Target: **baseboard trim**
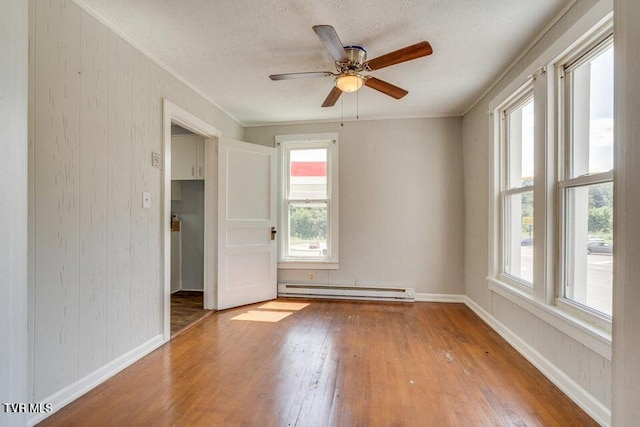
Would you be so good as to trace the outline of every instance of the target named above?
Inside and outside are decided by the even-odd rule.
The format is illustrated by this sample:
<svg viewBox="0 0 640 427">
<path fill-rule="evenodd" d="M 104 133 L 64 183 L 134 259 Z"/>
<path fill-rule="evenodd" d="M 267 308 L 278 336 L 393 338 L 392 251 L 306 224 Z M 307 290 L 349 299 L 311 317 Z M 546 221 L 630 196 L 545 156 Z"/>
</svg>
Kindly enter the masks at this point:
<svg viewBox="0 0 640 427">
<path fill-rule="evenodd" d="M 55 393 L 42 400 L 41 403 L 48 403 L 52 405 L 52 412 L 44 414 L 43 413 L 35 414 L 33 418 L 28 419 L 27 426 L 33 426 L 42 421 L 62 408 L 121 371 L 159 347 L 164 344 L 163 336 L 160 334 L 146 342 L 110 362 L 104 366 L 80 379 L 74 383 Z"/>
<path fill-rule="evenodd" d="M 556 366 L 490 314 L 469 297 L 465 296 L 464 303 L 476 314 L 540 371 L 544 375 L 596 421 L 603 426 L 611 426 L 611 410 L 604 405 L 585 390 Z"/>
<path fill-rule="evenodd" d="M 415 293 L 415 302 L 428 302 L 451 303 L 465 303 L 465 296 L 458 294 L 443 294 L 421 293 Z"/>
</svg>

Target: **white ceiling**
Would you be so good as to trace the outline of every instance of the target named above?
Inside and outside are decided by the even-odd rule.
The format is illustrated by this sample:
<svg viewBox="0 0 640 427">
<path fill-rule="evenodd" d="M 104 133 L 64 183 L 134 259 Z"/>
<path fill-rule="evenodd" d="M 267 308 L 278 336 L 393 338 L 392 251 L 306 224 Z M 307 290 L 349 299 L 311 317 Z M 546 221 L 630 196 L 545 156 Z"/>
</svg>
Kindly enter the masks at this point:
<svg viewBox="0 0 640 427">
<path fill-rule="evenodd" d="M 305 0 L 245 1 L 241 0 L 79 0 L 105 19 L 152 56 L 175 72 L 245 126 L 279 122 L 339 120 L 343 108 L 345 120 L 354 119 L 358 110 L 360 119 L 398 118 L 461 115 L 566 4 L 569 0 Z M 356 44 L 367 49 L 369 59 L 423 40 L 429 41 L 434 49 L 433 55 L 373 72 L 375 76 L 408 90 L 409 94 L 399 101 L 366 87 L 356 93 L 344 94 L 333 108 L 320 108 L 333 83 L 330 77 L 302 80 L 270 81 L 268 74 L 310 71 L 334 71 L 333 61 L 313 31 L 312 25 L 332 24 L 345 45 Z"/>
</svg>

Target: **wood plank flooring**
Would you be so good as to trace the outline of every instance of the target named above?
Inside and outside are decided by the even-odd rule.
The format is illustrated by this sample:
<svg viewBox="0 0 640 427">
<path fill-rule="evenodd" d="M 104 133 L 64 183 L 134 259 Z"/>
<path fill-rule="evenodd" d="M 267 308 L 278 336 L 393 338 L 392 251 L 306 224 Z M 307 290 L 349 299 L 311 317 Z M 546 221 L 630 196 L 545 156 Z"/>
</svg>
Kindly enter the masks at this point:
<svg viewBox="0 0 640 427">
<path fill-rule="evenodd" d="M 260 304 L 215 313 L 138 362 L 41 423 L 46 426 L 359 426 L 589 426 L 597 424 L 463 304 L 286 300 L 282 302 L 309 302 L 307 306 L 274 323 L 232 319 L 251 310 L 261 311 Z"/>
<path fill-rule="evenodd" d="M 197 291 L 185 291 L 181 290 L 171 294 L 171 310 L 170 329 L 172 337 L 203 317 L 211 313 L 211 311 L 203 309 L 203 292 Z"/>
</svg>

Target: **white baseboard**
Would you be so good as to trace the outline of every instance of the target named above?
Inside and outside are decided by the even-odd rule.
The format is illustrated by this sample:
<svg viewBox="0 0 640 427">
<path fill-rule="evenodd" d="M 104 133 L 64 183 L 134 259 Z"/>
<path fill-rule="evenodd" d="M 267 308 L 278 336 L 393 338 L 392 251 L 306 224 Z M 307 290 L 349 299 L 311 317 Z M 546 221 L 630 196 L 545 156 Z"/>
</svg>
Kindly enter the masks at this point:
<svg viewBox="0 0 640 427">
<path fill-rule="evenodd" d="M 42 403 L 47 403 L 51 404 L 53 410 L 49 413 L 42 413 L 34 414 L 33 418 L 28 419 L 27 425 L 32 426 L 40 422 L 73 401 L 105 381 L 129 366 L 165 343 L 161 334 L 146 342 L 110 362 L 104 366 L 80 379 L 74 383 L 55 393 L 42 400 Z"/>
<path fill-rule="evenodd" d="M 415 302 L 430 302 L 453 303 L 465 303 L 465 296 L 458 294 L 443 294 L 421 293 L 415 293 Z"/>
<path fill-rule="evenodd" d="M 611 410 L 604 405 L 590 394 L 562 371 L 532 347 L 515 334 L 499 321 L 470 298 L 465 296 L 464 303 L 540 371 L 544 375 L 596 421 L 603 426 L 611 426 Z"/>
</svg>

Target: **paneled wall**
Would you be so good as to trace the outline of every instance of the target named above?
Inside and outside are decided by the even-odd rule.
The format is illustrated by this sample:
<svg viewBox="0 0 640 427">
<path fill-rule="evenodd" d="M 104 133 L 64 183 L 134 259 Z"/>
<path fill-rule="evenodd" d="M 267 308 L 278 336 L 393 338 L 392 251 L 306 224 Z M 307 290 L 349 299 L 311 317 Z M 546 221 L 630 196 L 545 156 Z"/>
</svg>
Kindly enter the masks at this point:
<svg viewBox="0 0 640 427">
<path fill-rule="evenodd" d="M 464 211 L 460 118 L 363 121 L 317 124 L 255 127 L 245 129 L 247 141 L 274 147 L 275 135 L 339 132 L 340 234 L 339 241 L 340 270 L 315 270 L 313 282 L 308 280 L 309 270 L 278 270 L 279 282 L 353 285 L 360 286 L 414 287 L 417 293 L 430 294 L 463 294 L 463 273 L 461 262 L 463 255 Z"/>
<path fill-rule="evenodd" d="M 2 217 L 0 232 L 2 239 L 0 246 L 0 344 L 0 402 L 28 402 L 27 383 L 27 323 L 26 319 L 27 303 L 27 119 L 28 81 L 27 77 L 28 55 L 27 5 L 21 0 L 3 1 L 0 16 L 0 56 L 2 60 L 0 67 L 0 127 L 2 134 L 0 145 L 0 210 Z M 24 425 L 26 417 L 25 413 L 10 413 L 1 408 L 0 413 L 0 425 L 10 427 Z"/>
<path fill-rule="evenodd" d="M 162 333 L 162 235 L 161 170 L 151 167 L 151 152 L 162 153 L 162 98 L 165 97 L 221 130 L 225 136 L 242 139 L 245 131 L 239 124 L 74 3 L 67 0 L 30 2 L 31 63 L 30 68 L 31 89 L 29 181 L 30 223 L 30 266 L 31 400 L 39 402 Z M 142 209 L 142 191 L 151 191 L 152 209 Z"/>
<path fill-rule="evenodd" d="M 544 52 L 554 46 L 560 37 L 571 31 L 576 37 L 581 34 L 572 27 L 597 6 L 605 10 L 602 0 L 578 0 L 541 38 L 532 48 L 462 119 L 464 169 L 465 227 L 465 294 L 474 302 L 517 337 L 527 344 L 530 350 L 538 353 L 575 383 L 577 387 L 603 405 L 605 413 L 611 406 L 611 360 L 599 354 L 510 300 L 491 291 L 487 282 L 488 269 L 489 179 L 491 175 L 489 157 L 490 148 L 489 133 L 489 102 L 508 86 Z M 597 19 L 605 17 L 603 12 Z"/>
<path fill-rule="evenodd" d="M 615 14 L 614 18 L 616 110 L 615 125 L 616 133 L 614 230 L 615 234 L 616 255 L 614 267 L 615 277 L 614 288 L 613 363 L 614 367 L 613 384 L 613 426 L 624 426 L 638 425 L 640 418 L 640 285 L 640 227 L 637 218 L 640 207 L 640 99 L 640 58 L 638 54 L 640 47 L 640 3 L 636 0 L 614 0 Z"/>
<path fill-rule="evenodd" d="M 611 360 L 591 350 L 585 345 L 523 308 L 498 294 L 492 294 L 491 315 L 529 346 L 534 349 L 543 357 L 565 374 L 575 383 L 607 408 L 611 408 Z"/>
</svg>

